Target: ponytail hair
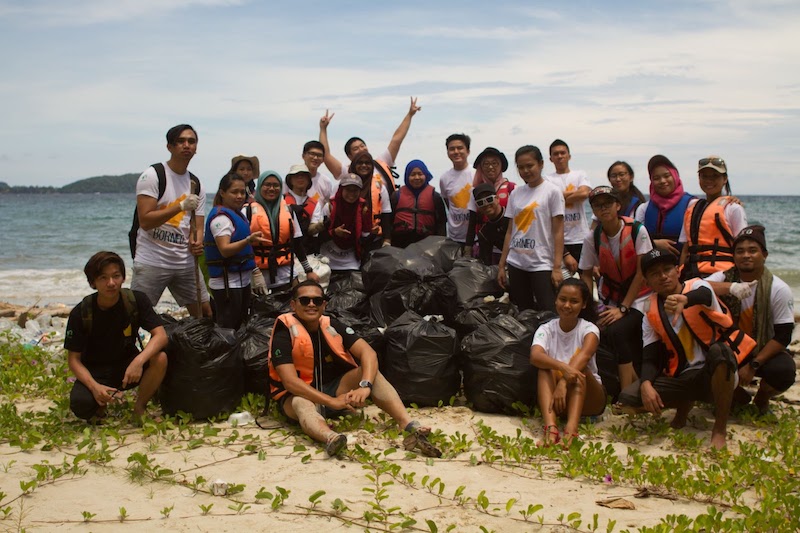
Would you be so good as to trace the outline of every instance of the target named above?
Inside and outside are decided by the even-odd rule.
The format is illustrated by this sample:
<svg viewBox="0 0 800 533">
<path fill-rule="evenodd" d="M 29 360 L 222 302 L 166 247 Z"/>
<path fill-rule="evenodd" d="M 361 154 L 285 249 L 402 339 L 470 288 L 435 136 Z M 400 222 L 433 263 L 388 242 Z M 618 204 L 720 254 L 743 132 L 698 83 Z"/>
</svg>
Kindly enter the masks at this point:
<svg viewBox="0 0 800 533">
<path fill-rule="evenodd" d="M 217 206 L 223 204 L 222 197 L 222 192 L 227 192 L 231 187 L 235 181 L 240 181 L 244 183 L 244 179 L 233 172 L 229 172 L 228 174 L 224 175 L 220 181 L 219 186 L 214 198 L 213 205 Z"/>
</svg>

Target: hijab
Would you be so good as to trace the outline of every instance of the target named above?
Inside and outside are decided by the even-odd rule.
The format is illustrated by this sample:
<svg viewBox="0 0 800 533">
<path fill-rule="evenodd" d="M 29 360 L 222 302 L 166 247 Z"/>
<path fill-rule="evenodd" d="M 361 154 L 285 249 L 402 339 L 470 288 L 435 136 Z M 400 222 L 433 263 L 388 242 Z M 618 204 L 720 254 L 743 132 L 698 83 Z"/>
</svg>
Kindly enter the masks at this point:
<svg viewBox="0 0 800 533">
<path fill-rule="evenodd" d="M 412 160 L 407 165 L 405 170 L 404 179 L 405 185 L 416 197 L 422 192 L 431 181 L 433 177 L 426 165 L 420 160 Z M 409 182 L 409 177 L 411 173 L 415 168 L 419 168 L 425 176 L 425 181 L 420 187 L 416 189 L 411 186 Z"/>
<path fill-rule="evenodd" d="M 258 180 L 255 191 L 255 201 L 263 207 L 268 217 L 270 224 L 270 228 L 274 242 L 279 232 L 278 224 L 280 208 L 280 204 L 283 198 L 281 193 L 283 186 L 283 180 L 280 174 L 272 170 L 267 170 L 261 174 Z M 276 177 L 281 187 L 278 191 L 278 197 L 273 201 L 267 201 L 261 194 L 261 189 L 264 182 L 270 176 Z"/>
<path fill-rule="evenodd" d="M 372 181 L 374 173 L 374 168 L 375 162 L 372 155 L 365 151 L 359 153 L 351 162 L 348 172 L 358 175 L 362 180 L 361 198 L 368 198 L 370 192 L 372 187 Z M 371 163 L 373 170 L 368 177 L 363 177 L 355 171 L 357 162 L 367 159 Z"/>
<path fill-rule="evenodd" d="M 668 211 L 678 204 L 684 195 L 685 191 L 677 169 L 668 158 L 662 155 L 656 155 L 648 162 L 648 171 L 651 179 L 650 184 L 650 201 L 658 207 L 660 213 L 664 213 Z M 665 197 L 656 193 L 652 180 L 652 171 L 658 166 L 662 166 L 666 167 L 672 176 L 675 184 L 675 188 L 669 196 Z"/>
</svg>

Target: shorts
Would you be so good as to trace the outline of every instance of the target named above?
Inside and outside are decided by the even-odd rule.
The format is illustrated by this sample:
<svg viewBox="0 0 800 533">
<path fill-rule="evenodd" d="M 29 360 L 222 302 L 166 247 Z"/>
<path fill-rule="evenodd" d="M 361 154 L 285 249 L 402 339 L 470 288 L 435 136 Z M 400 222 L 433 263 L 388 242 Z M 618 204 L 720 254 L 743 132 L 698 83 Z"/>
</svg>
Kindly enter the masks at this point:
<svg viewBox="0 0 800 533">
<path fill-rule="evenodd" d="M 321 405 L 317 405 L 318 412 L 325 418 L 336 419 L 352 413 L 346 410 L 335 410 Z M 339 385 L 343 376 L 340 376 L 322 385 L 321 392 L 332 397 L 336 397 Z M 292 396 L 288 393 L 278 401 L 278 408 L 281 414 L 290 420 L 295 421 L 287 415 L 284 409 L 284 402 Z"/>
<path fill-rule="evenodd" d="M 661 375 L 654 379 L 652 384 L 666 407 L 674 406 L 682 401 L 699 401 L 709 403 L 713 403 L 711 380 L 713 374 L 719 364 L 725 364 L 733 376 L 734 381 L 738 379 L 738 375 L 735 370 L 738 364 L 731 349 L 723 343 L 714 343 L 706 354 L 706 359 L 703 366 L 684 370 L 680 375 L 673 377 Z M 636 407 L 642 407 L 639 379 L 621 391 L 619 398 L 620 403 Z"/>
<path fill-rule="evenodd" d="M 169 288 L 170 292 L 180 306 L 186 306 L 197 302 L 197 290 L 195 282 L 195 267 L 191 266 L 179 269 L 171 269 L 142 264 L 134 261 L 131 289 L 143 292 L 147 295 L 153 305 L 157 305 L 165 289 Z M 201 272 L 199 276 L 200 284 L 201 302 L 209 302 L 209 295 Z"/>
</svg>

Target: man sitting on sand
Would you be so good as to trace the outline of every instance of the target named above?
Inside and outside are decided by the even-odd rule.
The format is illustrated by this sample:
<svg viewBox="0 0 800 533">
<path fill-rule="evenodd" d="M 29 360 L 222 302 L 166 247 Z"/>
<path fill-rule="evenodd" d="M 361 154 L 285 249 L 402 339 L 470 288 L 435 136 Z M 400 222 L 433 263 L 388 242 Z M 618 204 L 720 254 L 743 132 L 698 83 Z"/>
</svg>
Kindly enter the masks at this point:
<svg viewBox="0 0 800 533">
<path fill-rule="evenodd" d="M 732 329 L 732 318 L 716 297 L 706 281 L 696 278 L 682 284 L 679 279 L 678 258 L 669 252 L 653 249 L 641 258 L 641 269 L 647 283 L 655 292 L 645 304 L 642 331 L 644 349 L 641 378 L 622 390 L 619 403 L 659 415 L 664 407 L 676 407 L 676 414 L 670 425 L 677 429 L 685 426 L 688 414 L 696 400 L 713 403 L 715 407 L 711 443 L 713 448 L 724 448 L 726 441 L 726 430 L 738 365 L 756 345 L 753 339 Z"/>
<path fill-rule="evenodd" d="M 793 386 L 796 378 L 796 367 L 793 357 L 787 350 L 794 329 L 793 294 L 785 282 L 772 274 L 765 264 L 768 255 L 764 226 L 754 225 L 743 228 L 733 242 L 734 254 L 734 268 L 713 274 L 706 279 L 715 291 L 728 305 L 740 329 L 756 340 L 756 347 L 739 370 L 739 386 L 734 393 L 734 405 L 748 404 L 752 399 L 761 414 L 768 413 L 770 399 Z M 762 378 L 754 399 L 741 387 L 749 385 L 756 376 Z"/>
<path fill-rule="evenodd" d="M 121 288 L 125 278 L 125 264 L 116 253 L 103 251 L 91 256 L 84 269 L 89 285 L 98 292 L 88 296 L 71 311 L 66 328 L 65 339 L 69 368 L 77 379 L 70 394 L 70 408 L 78 418 L 94 422 L 104 418 L 107 404 L 122 400 L 122 391 L 140 385 L 134 408 L 134 416 L 137 422 L 141 420 L 148 402 L 156 392 L 166 373 L 167 357 L 163 351 L 168 341 L 166 333 L 148 298 L 144 293 Z M 141 352 L 137 347 L 140 327 L 151 333 L 151 339 Z"/>
<path fill-rule="evenodd" d="M 281 412 L 290 419 L 299 422 L 304 432 L 316 441 L 324 443 L 327 454 L 332 457 L 342 452 L 347 444 L 346 435 L 331 430 L 325 419 L 346 415 L 364 407 L 368 398 L 389 415 L 408 433 L 403 445 L 409 450 L 416 448 L 425 456 L 440 457 L 442 453 L 427 440 L 430 428 L 422 428 L 418 422 L 412 421 L 393 386 L 379 372 L 376 352 L 351 329 L 334 318 L 323 315 L 326 303 L 323 289 L 316 281 L 307 280 L 293 287 L 290 304 L 293 312 L 280 315 L 275 323 L 270 342 L 270 365 L 271 397 L 277 401 Z"/>
</svg>

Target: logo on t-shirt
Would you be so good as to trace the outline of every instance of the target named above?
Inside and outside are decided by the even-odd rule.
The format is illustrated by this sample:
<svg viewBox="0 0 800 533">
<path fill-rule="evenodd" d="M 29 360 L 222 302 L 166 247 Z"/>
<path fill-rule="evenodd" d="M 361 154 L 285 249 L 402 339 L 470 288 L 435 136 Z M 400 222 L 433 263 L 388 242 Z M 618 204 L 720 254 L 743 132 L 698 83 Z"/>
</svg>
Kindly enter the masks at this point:
<svg viewBox="0 0 800 533">
<path fill-rule="evenodd" d="M 467 208 L 472 187 L 472 185 L 468 183 L 458 192 L 451 197 L 450 201 L 455 208 L 463 209 Z"/>
<path fill-rule="evenodd" d="M 539 205 L 538 202 L 534 202 L 522 209 L 514 218 L 514 222 L 519 231 L 523 232 L 527 232 L 531 225 L 536 219 L 535 210 Z"/>
</svg>

